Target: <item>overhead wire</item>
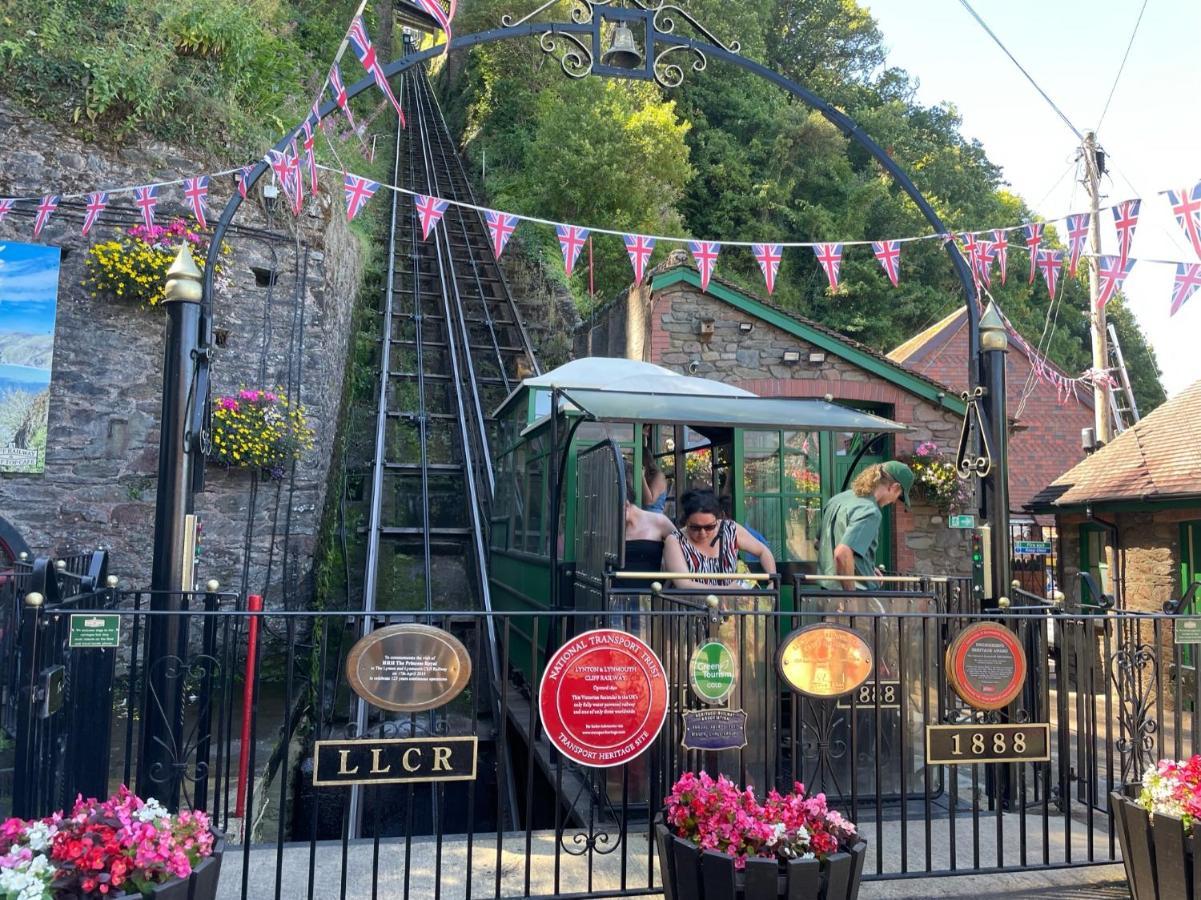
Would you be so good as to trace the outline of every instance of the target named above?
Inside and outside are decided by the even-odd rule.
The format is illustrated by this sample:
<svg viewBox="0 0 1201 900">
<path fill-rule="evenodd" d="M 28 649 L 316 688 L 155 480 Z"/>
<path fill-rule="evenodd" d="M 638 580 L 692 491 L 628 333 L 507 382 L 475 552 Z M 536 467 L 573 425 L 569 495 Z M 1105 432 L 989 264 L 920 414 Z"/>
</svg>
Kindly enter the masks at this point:
<svg viewBox="0 0 1201 900">
<path fill-rule="evenodd" d="M 1104 119 L 1115 93 L 1123 72 L 1149 0 L 1144 0 L 1141 7 L 1120 64 L 1101 114 L 1097 122 L 1096 131 L 1100 132 L 1100 126 Z"/>
</svg>

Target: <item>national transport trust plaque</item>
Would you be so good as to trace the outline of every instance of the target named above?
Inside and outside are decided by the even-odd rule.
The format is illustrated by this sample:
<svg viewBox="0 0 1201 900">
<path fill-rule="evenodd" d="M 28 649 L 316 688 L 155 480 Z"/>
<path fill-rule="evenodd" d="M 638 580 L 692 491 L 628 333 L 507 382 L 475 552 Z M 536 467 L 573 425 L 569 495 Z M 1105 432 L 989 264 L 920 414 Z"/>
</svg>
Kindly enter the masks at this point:
<svg viewBox="0 0 1201 900">
<path fill-rule="evenodd" d="M 589 767 L 606 768 L 630 761 L 648 749 L 664 725 L 667 709 L 668 682 L 662 664 L 651 648 L 633 635 L 613 629 L 600 629 L 581 633 L 558 649 L 548 660 L 540 681 L 538 703 L 545 735 L 552 744 L 570 760 Z"/>
<path fill-rule="evenodd" d="M 958 695 L 971 707 L 983 710 L 1000 709 L 1014 700 L 1020 692 L 1027 673 L 1027 661 L 1022 647 L 1014 634 L 1002 624 L 991 622 L 981 622 L 967 627 L 957 635 L 947 650 L 946 665 L 949 682 Z"/>
<path fill-rule="evenodd" d="M 809 696 L 824 699 L 837 697 L 854 691 L 868 679 L 873 669 L 873 656 L 870 647 L 860 634 L 848 627 L 826 623 L 820 623 L 799 629 L 785 639 L 777 653 L 777 668 L 782 678 L 793 691 Z"/>
<path fill-rule="evenodd" d="M 407 623 L 380 628 L 361 638 L 351 649 L 346 664 L 347 681 L 358 696 L 380 708 L 401 712 L 420 712 L 440 707 L 456 697 L 465 688 L 471 677 L 472 667 L 471 659 L 464 645 L 448 631 L 423 624 Z"/>
</svg>

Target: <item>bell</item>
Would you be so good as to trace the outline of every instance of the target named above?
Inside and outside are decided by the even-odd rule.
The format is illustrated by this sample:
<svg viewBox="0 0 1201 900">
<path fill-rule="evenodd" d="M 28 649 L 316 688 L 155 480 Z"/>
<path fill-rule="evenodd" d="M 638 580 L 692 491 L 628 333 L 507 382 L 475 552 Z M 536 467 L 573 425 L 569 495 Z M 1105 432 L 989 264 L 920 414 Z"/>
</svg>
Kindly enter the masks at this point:
<svg viewBox="0 0 1201 900">
<path fill-rule="evenodd" d="M 643 59 L 642 54 L 635 42 L 634 36 L 627 24 L 623 21 L 618 21 L 614 31 L 611 46 L 602 56 L 601 61 L 603 65 L 621 69 L 635 69 L 641 67 Z"/>
</svg>

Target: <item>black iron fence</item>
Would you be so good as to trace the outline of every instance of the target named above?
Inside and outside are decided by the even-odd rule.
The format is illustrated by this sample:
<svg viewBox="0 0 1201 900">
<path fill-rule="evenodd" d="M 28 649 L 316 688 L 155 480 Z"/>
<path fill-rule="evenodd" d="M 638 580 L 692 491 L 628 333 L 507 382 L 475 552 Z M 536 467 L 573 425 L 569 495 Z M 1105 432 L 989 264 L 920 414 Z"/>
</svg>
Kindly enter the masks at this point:
<svg viewBox="0 0 1201 900">
<path fill-rule="evenodd" d="M 151 611 L 147 594 L 106 589 L 23 609 L 22 636 L 36 630 L 71 671 L 110 673 L 108 726 L 50 717 L 58 731 L 38 738 L 39 788 L 31 794 L 11 777 L 0 783 L 0 812 L 46 813 L 81 783 L 66 767 L 46 764 L 60 737 L 87 734 L 92 792 L 140 782 L 178 788 L 185 803 L 208 810 L 230 837 L 221 897 L 404 897 L 619 896 L 658 891 L 651 822 L 670 786 L 683 770 L 723 772 L 762 791 L 801 781 L 855 821 L 872 848 L 866 877 L 883 878 L 1112 862 L 1119 852 L 1105 797 L 1160 756 L 1185 757 L 1201 744 L 1195 713 L 1201 698 L 1190 646 L 1176 643 L 1176 614 L 1078 613 L 1020 593 L 1010 608 L 992 613 L 952 607 L 946 591 L 813 592 L 797 585 L 798 609 L 779 611 L 777 583 L 676 592 L 609 578 L 603 610 L 492 614 L 504 682 L 492 684 L 484 614 L 472 611 L 430 613 L 252 612 L 231 595 L 191 594 L 182 613 Z M 543 734 L 537 689 L 548 651 L 597 626 L 641 636 L 660 657 L 669 683 L 667 724 L 647 751 L 621 766 L 594 769 L 568 762 Z M 476 661 L 468 688 L 446 707 L 408 715 L 374 710 L 361 734 L 355 727 L 355 700 L 344 675 L 346 655 L 363 630 L 400 622 L 421 622 L 455 633 Z M 314 786 L 313 741 L 454 736 L 478 738 L 476 778 L 454 782 L 361 785 L 360 822 L 350 822 L 349 787 Z M 825 700 L 795 693 L 782 682 L 775 659 L 783 641 L 799 628 L 820 622 L 846 626 L 862 636 L 873 661 L 866 681 L 849 694 Z M 185 715 L 169 768 L 159 773 L 139 773 L 137 752 L 155 708 L 146 695 L 145 625 L 161 614 L 186 617 L 191 638 L 175 665 L 185 685 Z M 966 627 L 984 622 L 1003 626 L 1023 648 L 1029 670 L 1017 700 L 992 712 L 968 707 L 948 684 L 947 649 Z M 689 661 L 697 645 L 714 639 L 729 645 L 737 658 L 736 687 L 721 704 L 703 704 L 690 685 Z M 715 752 L 685 747 L 685 714 L 702 708 L 740 710 L 746 714 L 746 747 Z M 102 614 L 119 619 L 115 647 L 70 646 L 70 616 Z M 37 707 L 45 657 L 21 667 L 12 686 L 20 708 Z M 959 740 L 930 746 L 931 726 L 954 726 Z M 510 775 L 517 786 L 516 810 L 498 788 Z M 253 621 L 260 627 L 256 652 L 246 654 Z"/>
</svg>

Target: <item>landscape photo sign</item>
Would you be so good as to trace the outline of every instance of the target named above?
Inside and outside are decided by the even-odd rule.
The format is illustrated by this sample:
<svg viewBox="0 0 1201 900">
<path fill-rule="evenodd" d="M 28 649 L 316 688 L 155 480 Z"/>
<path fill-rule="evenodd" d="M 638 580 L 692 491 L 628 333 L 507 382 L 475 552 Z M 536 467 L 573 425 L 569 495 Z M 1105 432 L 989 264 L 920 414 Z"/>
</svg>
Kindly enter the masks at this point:
<svg viewBox="0 0 1201 900">
<path fill-rule="evenodd" d="M 1027 662 L 1023 648 L 1014 634 L 1002 624 L 993 622 L 980 622 L 963 629 L 947 648 L 946 665 L 949 682 L 958 695 L 973 708 L 984 710 L 1000 709 L 1014 700 L 1021 691 L 1027 673 Z"/>
<path fill-rule="evenodd" d="M 313 785 L 320 786 L 476 780 L 477 772 L 478 741 L 476 736 L 456 737 L 335 740 L 319 740 L 314 745 Z"/>
<path fill-rule="evenodd" d="M 631 634 L 610 628 L 585 632 L 568 641 L 548 659 L 540 681 L 538 703 L 544 732 L 548 740 L 571 761 L 594 768 L 613 767 L 632 760 L 648 749 L 662 728 L 667 714 L 668 682 L 661 662 L 650 647 Z"/>
<path fill-rule="evenodd" d="M 61 251 L 56 247 L 7 242 L 0 244 L 0 473 L 20 473 L 39 474 L 44 472 L 55 323 Z"/>
<path fill-rule="evenodd" d="M 795 692 L 818 698 L 834 698 L 854 691 L 867 680 L 873 669 L 873 653 L 861 634 L 847 627 L 824 622 L 799 629 L 788 636 L 781 645 L 777 655 L 777 668 L 785 683 Z"/>
<path fill-rule="evenodd" d="M 346 671 L 349 684 L 358 696 L 379 708 L 400 712 L 420 712 L 443 706 L 459 694 L 470 680 L 472 669 L 471 658 L 463 644 L 451 633 L 443 629 L 416 623 L 405 623 L 374 630 L 355 643 L 347 658 Z"/>
</svg>

